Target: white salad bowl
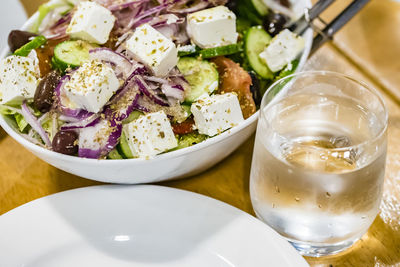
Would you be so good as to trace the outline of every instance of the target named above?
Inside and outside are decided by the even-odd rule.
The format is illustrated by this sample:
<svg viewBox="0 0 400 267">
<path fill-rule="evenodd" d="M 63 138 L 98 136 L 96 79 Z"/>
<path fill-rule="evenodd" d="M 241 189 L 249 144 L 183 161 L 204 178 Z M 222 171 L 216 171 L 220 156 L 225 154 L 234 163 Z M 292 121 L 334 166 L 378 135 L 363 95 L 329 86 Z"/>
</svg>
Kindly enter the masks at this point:
<svg viewBox="0 0 400 267">
<path fill-rule="evenodd" d="M 109 183 L 129 184 L 152 183 L 156 182 L 182 178 L 197 174 L 213 166 L 228 156 L 234 151 L 252 135 L 256 128 L 258 116 L 257 112 L 237 126 L 217 136 L 190 147 L 159 155 L 151 159 L 98 160 L 82 158 L 61 154 L 36 145 L 23 138 L 6 120 L 3 116 L 0 116 L 0 125 L 7 133 L 19 143 L 38 157 L 53 166 L 69 173 L 93 180 Z M 311 29 L 304 34 L 306 42 L 305 50 L 301 56 L 300 62 L 297 71 L 301 70 L 305 63 L 309 55 L 312 43 L 313 35 Z M 311 0 L 295 1 L 295 10 L 300 10 L 311 6 Z M 22 28 L 24 30 L 28 29 L 33 25 L 38 15 L 37 13 L 26 22 Z M 5 49 L 1 54 L 1 58 L 5 57 L 9 54 L 9 50 Z"/>
</svg>

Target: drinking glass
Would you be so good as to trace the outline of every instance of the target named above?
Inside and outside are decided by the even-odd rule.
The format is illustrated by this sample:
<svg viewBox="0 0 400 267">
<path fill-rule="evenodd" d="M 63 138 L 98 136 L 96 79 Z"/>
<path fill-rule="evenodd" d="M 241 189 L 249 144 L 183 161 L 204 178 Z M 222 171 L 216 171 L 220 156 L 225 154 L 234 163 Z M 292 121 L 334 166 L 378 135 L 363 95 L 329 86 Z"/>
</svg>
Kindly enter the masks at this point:
<svg viewBox="0 0 400 267">
<path fill-rule="evenodd" d="M 250 190 L 253 207 L 258 217 L 287 239 L 301 254 L 309 256 L 320 256 L 337 253 L 349 247 L 365 233 L 378 213 L 382 194 L 386 159 L 388 114 L 383 99 L 377 91 L 363 83 L 343 74 L 324 71 L 311 71 L 291 75 L 273 84 L 264 95 L 261 105 L 251 170 Z"/>
</svg>

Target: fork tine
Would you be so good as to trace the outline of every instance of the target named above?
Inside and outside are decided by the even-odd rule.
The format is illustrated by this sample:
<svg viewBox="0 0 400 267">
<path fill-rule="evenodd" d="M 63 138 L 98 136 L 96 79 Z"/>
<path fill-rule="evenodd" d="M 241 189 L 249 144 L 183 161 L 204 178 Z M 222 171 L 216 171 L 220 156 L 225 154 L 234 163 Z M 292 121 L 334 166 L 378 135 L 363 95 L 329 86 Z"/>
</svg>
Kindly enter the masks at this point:
<svg viewBox="0 0 400 267">
<path fill-rule="evenodd" d="M 327 41 L 331 39 L 336 32 L 337 32 L 348 22 L 371 0 L 355 0 L 344 10 L 330 23 L 314 38 L 312 47 L 310 55 L 311 55 Z"/>
<path fill-rule="evenodd" d="M 310 26 L 310 22 L 316 18 L 332 4 L 336 0 L 320 0 L 315 4 L 308 10 L 306 10 L 305 15 L 304 15 L 290 26 L 289 29 L 294 32 L 300 35 L 304 33 Z"/>
</svg>

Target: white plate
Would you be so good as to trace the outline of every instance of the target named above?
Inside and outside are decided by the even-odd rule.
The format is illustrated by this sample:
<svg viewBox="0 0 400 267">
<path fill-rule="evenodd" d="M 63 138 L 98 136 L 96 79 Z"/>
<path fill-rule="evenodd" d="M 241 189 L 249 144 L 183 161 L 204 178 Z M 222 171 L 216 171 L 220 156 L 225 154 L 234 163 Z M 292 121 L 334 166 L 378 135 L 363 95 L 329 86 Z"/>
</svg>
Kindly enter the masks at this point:
<svg viewBox="0 0 400 267">
<path fill-rule="evenodd" d="M 0 16 L 1 20 L 0 27 L 0 43 L 3 49 L 7 44 L 7 38 L 10 31 L 14 29 L 19 29 L 27 19 L 26 14 L 24 9 L 18 0 L 1 0 Z"/>
<path fill-rule="evenodd" d="M 284 267 L 289 266 L 298 267 L 309 266 L 291 245 L 265 224 L 251 216 L 226 204 L 207 197 L 185 191 L 155 186 L 112 186 L 108 185 L 84 188 L 61 193 L 40 199 L 22 206 L 0 217 L 0 266 L 12 267 L 16 266 L 33 267 L 94 266 L 98 267 L 141 266 L 171 266 L 210 267 L 217 266 L 242 267 L 246 266 L 253 267 L 263 266 Z"/>
</svg>

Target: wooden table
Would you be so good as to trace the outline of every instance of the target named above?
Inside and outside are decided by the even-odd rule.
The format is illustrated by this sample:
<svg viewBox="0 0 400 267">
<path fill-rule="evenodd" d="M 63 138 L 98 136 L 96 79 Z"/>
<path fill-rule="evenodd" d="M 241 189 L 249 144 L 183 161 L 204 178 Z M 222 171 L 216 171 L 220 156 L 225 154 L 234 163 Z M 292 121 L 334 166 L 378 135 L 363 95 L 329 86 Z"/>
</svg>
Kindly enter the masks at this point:
<svg viewBox="0 0 400 267">
<path fill-rule="evenodd" d="M 306 68 L 332 70 L 352 75 L 378 88 L 385 97 L 390 113 L 388 136 L 388 157 L 384 195 L 380 213 L 366 235 L 349 250 L 339 255 L 318 259 L 306 258 L 312 266 L 400 266 L 400 139 L 400 64 L 400 32 L 398 28 L 400 24 L 400 3 L 389 0 L 374 0 L 339 33 L 334 42 L 326 45 L 311 58 Z M 99 184 L 99 183 L 74 176 L 52 167 L 31 154 L 0 129 L 0 215 L 8 211 L 32 200 L 58 192 L 75 188 Z M 221 200 L 254 215 L 249 195 L 249 175 L 254 136 L 228 158 L 202 174 L 184 180 L 162 183 L 162 185 L 189 190 Z M 22 0 L 28 14 L 32 14 L 42 0 Z M 325 19 L 331 17 L 349 0 L 340 0 L 333 9 L 324 14 Z"/>
</svg>

